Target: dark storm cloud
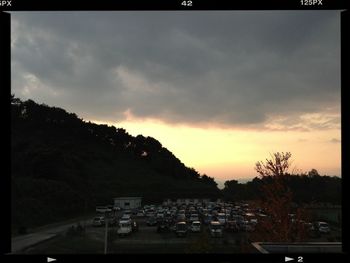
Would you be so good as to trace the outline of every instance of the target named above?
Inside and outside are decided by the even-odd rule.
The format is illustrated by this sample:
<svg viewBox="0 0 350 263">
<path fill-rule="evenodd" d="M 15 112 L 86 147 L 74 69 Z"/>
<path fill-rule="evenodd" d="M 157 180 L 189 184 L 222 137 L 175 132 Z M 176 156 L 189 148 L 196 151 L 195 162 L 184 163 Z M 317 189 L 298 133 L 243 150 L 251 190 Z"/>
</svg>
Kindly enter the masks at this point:
<svg viewBox="0 0 350 263">
<path fill-rule="evenodd" d="M 22 97 L 31 98 L 51 105 L 62 106 L 85 118 L 113 121 L 123 120 L 126 111 L 140 118 L 157 118 L 167 122 L 181 122 L 191 124 L 209 123 L 232 126 L 241 125 L 260 126 L 273 121 L 273 116 L 284 116 L 289 118 L 288 122 L 302 121 L 300 115 L 322 112 L 326 109 L 339 109 L 340 97 L 340 44 L 339 15 L 338 11 L 230 12 L 122 12 L 12 13 L 12 56 L 13 92 Z M 312 128 L 330 128 L 323 123 L 314 122 Z M 328 124 L 335 121 L 328 118 Z"/>
</svg>

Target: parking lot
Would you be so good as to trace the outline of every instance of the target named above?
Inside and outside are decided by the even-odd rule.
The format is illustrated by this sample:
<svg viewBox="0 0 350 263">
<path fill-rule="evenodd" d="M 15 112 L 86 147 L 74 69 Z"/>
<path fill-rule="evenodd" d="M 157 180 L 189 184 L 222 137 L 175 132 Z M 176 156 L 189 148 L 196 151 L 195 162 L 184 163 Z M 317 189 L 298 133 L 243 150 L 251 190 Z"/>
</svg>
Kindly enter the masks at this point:
<svg viewBox="0 0 350 263">
<path fill-rule="evenodd" d="M 150 205 L 135 209 L 112 209 L 107 212 L 97 211 L 96 217 L 81 223 L 82 232 L 77 234 L 65 232 L 53 239 L 28 249 L 24 253 L 105 253 L 106 221 L 108 217 L 107 253 L 240 253 L 259 253 L 250 245 L 256 238 L 256 228 L 261 220 L 269 217 L 260 209 L 247 204 L 237 203 L 213 203 L 211 204 L 196 204 Z M 323 233 L 315 231 L 305 241 L 320 242 L 341 241 L 341 229 L 333 225 L 327 230 L 327 223 L 322 229 Z M 121 222 L 127 223 L 125 228 L 121 226 Z M 195 227 L 191 227 L 193 222 L 197 222 Z M 183 225 L 179 229 L 177 225 Z M 76 230 L 78 225 L 74 225 Z M 71 225 L 70 229 L 75 228 Z"/>
<path fill-rule="evenodd" d="M 211 204 L 196 204 L 151 205 L 133 211 L 127 210 L 115 211 L 115 221 L 118 222 L 125 213 L 130 214 L 130 220 L 137 223 L 139 229 L 131 231 L 126 236 L 120 236 L 117 234 L 118 228 L 118 223 L 110 228 L 109 234 L 113 236 L 112 240 L 109 246 L 109 253 L 131 253 L 144 252 L 157 253 L 168 252 L 175 253 L 211 251 L 217 253 L 238 253 L 250 246 L 250 236 L 254 234 L 255 227 L 260 219 L 267 217 L 261 209 L 251 207 L 247 204 L 220 203 L 213 203 Z M 97 240 L 103 241 L 105 237 L 105 229 L 104 225 L 100 227 L 94 227 L 90 225 L 85 229 L 88 236 Z M 186 222 L 186 231 L 185 235 L 178 236 L 176 225 L 179 222 Z M 325 233 L 313 238 L 313 241 L 326 241 L 334 233 L 333 229 L 329 233 Z M 199 232 L 193 232 L 191 228 L 193 220 L 198 220 L 201 226 Z M 211 226 L 214 220 L 220 227 L 220 234 L 214 233 Z M 154 225 L 149 225 L 150 218 L 154 219 Z"/>
<path fill-rule="evenodd" d="M 173 229 L 171 230 L 159 233 L 157 230 L 157 226 L 147 226 L 146 221 L 147 217 L 135 219 L 139 225 L 138 231 L 133 232 L 129 235 L 121 237 L 115 234 L 118 228 L 117 226 L 111 227 L 109 233 L 110 235 L 112 230 L 114 233 L 114 237 L 111 245 L 108 251 L 110 253 L 143 253 L 147 252 L 154 253 L 170 253 L 203 252 L 203 250 L 210 251 L 210 250 L 230 253 L 235 253 L 239 251 L 241 242 L 247 239 L 247 233 L 241 232 L 231 233 L 223 232 L 223 237 L 212 237 L 209 232 L 208 226 L 202 226 L 201 231 L 196 233 L 189 231 L 186 236 L 178 237 Z M 105 237 L 105 227 L 94 227 L 90 225 L 86 227 L 86 233 L 89 237 L 103 242 Z"/>
<path fill-rule="evenodd" d="M 138 231 L 133 232 L 129 235 L 121 237 L 115 235 L 111 245 L 112 251 L 109 250 L 110 253 L 120 253 L 149 252 L 153 253 L 170 252 L 177 252 L 181 253 L 186 252 L 199 252 L 205 249 L 209 250 L 214 249 L 217 251 L 219 247 L 221 252 L 229 252 L 234 253 L 240 248 L 237 246 L 245 237 L 246 233 L 223 233 L 223 237 L 211 237 L 207 226 L 202 227 L 201 231 L 197 233 L 188 232 L 186 236 L 178 237 L 174 231 L 172 230 L 160 233 L 157 230 L 157 226 L 147 226 L 146 222 L 146 218 L 138 218 L 137 221 L 139 225 Z M 104 241 L 105 235 L 105 227 L 97 227 L 87 226 L 86 231 L 86 235 L 97 240 Z M 116 233 L 118 227 L 111 227 L 110 230 Z"/>
<path fill-rule="evenodd" d="M 113 218 L 108 221 L 116 223 L 112 225 L 109 223 L 109 235 L 113 236 L 110 246 L 109 252 L 114 253 L 148 251 L 152 253 L 167 252 L 200 252 L 213 250 L 223 252 L 234 253 L 238 252 L 245 243 L 248 244 L 248 238 L 249 234 L 247 225 L 251 223 L 243 219 L 245 218 L 237 213 L 245 213 L 239 206 L 233 207 L 229 204 L 220 204 L 212 203 L 211 205 L 199 204 L 148 205 L 140 209 L 113 211 Z M 136 222 L 138 227 L 128 234 L 122 236 L 117 233 L 120 228 L 118 224 L 125 214 L 130 214 L 132 222 Z M 86 227 L 86 235 L 96 240 L 104 241 L 105 235 L 105 222 L 99 226 L 93 226 L 93 222 Z M 230 229 L 227 225 L 236 211 L 235 227 Z M 178 231 L 177 225 L 180 221 L 186 226 L 184 231 Z M 217 229 L 213 230 L 211 226 L 211 221 L 217 221 Z"/>
</svg>

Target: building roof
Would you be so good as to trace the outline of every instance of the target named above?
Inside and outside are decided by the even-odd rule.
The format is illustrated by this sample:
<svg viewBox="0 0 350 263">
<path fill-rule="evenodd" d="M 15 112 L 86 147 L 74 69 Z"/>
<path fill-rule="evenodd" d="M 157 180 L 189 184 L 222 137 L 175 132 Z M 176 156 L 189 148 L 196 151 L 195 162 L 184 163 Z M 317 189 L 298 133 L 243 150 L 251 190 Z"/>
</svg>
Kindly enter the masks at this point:
<svg viewBox="0 0 350 263">
<path fill-rule="evenodd" d="M 293 243 L 277 242 L 255 242 L 251 244 L 260 252 L 264 254 L 277 253 L 342 253 L 342 242 L 297 242 Z"/>
</svg>

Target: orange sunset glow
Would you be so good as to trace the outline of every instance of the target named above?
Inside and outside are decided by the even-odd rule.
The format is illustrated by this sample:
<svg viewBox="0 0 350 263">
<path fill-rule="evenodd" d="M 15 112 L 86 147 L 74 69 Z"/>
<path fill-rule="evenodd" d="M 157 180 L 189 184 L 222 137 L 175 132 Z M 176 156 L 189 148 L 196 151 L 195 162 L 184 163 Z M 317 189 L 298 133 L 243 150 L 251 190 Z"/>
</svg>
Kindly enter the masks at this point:
<svg viewBox="0 0 350 263">
<path fill-rule="evenodd" d="M 215 178 L 220 186 L 222 186 L 222 182 L 233 179 L 237 180 L 251 179 L 257 175 L 254 169 L 255 161 L 264 160 L 271 153 L 279 151 L 290 151 L 293 156 L 293 160 L 291 172 L 308 172 L 314 167 L 321 173 L 332 175 L 340 175 L 341 160 L 340 141 L 340 129 L 334 129 L 310 132 L 302 131 L 264 131 L 252 130 L 205 127 L 194 127 L 183 125 L 176 125 L 166 124 L 156 120 L 151 120 L 139 121 L 130 119 L 119 123 L 106 123 L 118 127 L 124 127 L 131 135 L 136 136 L 140 134 L 156 138 L 161 142 L 163 146 L 169 149 L 187 166 L 195 168 L 202 174 L 206 174 Z M 93 122 L 102 124 L 107 122 L 93 120 Z"/>
</svg>

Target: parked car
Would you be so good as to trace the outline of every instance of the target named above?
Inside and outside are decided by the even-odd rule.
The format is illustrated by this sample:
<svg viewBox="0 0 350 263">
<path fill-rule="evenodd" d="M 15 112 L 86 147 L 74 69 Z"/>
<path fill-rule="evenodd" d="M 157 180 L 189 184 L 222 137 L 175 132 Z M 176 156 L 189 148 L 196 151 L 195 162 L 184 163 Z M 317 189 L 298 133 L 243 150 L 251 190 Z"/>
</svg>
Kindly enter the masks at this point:
<svg viewBox="0 0 350 263">
<path fill-rule="evenodd" d="M 131 215 L 129 214 L 124 214 L 121 218 L 121 220 L 127 221 L 125 220 L 131 220 Z"/>
<path fill-rule="evenodd" d="M 190 224 L 191 223 L 195 221 L 199 221 L 199 217 L 198 214 L 191 214 L 189 220 Z"/>
<path fill-rule="evenodd" d="M 243 230 L 247 232 L 251 232 L 255 231 L 255 224 L 250 223 L 249 221 L 245 221 L 244 225 L 243 226 Z"/>
<path fill-rule="evenodd" d="M 179 222 L 186 221 L 186 217 L 185 214 L 178 214 L 177 217 L 176 221 L 177 220 Z"/>
<path fill-rule="evenodd" d="M 157 232 L 159 233 L 164 232 L 168 232 L 170 230 L 169 227 L 168 223 L 164 220 L 160 220 L 162 221 L 158 221 L 157 226 Z"/>
<path fill-rule="evenodd" d="M 223 236 L 223 232 L 222 227 L 223 229 L 222 223 L 221 225 L 219 221 L 211 221 L 209 225 L 210 236 L 211 235 L 213 237 L 221 237 Z"/>
<path fill-rule="evenodd" d="M 138 209 L 133 209 L 131 212 L 132 217 L 133 216 L 136 216 L 138 213 Z"/>
<path fill-rule="evenodd" d="M 236 222 L 240 230 L 244 230 L 245 228 L 246 220 L 241 216 L 236 216 L 238 217 L 234 217 L 234 219 Z"/>
<path fill-rule="evenodd" d="M 159 219 L 163 219 L 164 217 L 164 213 L 162 212 L 158 212 L 156 215 L 157 218 Z"/>
<path fill-rule="evenodd" d="M 324 222 L 318 222 L 316 223 L 318 231 L 321 233 L 328 233 L 330 232 L 330 228 L 328 223 Z"/>
<path fill-rule="evenodd" d="M 103 226 L 105 224 L 105 220 L 104 217 L 100 216 L 99 217 L 95 217 L 93 220 L 92 225 L 95 226 Z"/>
<path fill-rule="evenodd" d="M 136 216 L 140 218 L 145 216 L 145 213 L 141 210 L 137 212 Z"/>
<path fill-rule="evenodd" d="M 258 221 L 258 219 L 256 218 L 251 218 L 250 221 L 251 224 L 256 225 L 257 225 Z"/>
<path fill-rule="evenodd" d="M 226 223 L 227 219 L 227 217 L 225 213 L 218 213 L 217 216 L 217 218 L 220 223 L 220 224 L 224 225 Z"/>
<path fill-rule="evenodd" d="M 303 222 L 302 224 L 304 228 L 304 229 L 308 234 L 310 237 L 314 237 L 316 238 L 320 236 L 320 232 L 318 231 L 316 231 L 316 227 L 314 223 L 308 222 Z"/>
<path fill-rule="evenodd" d="M 235 222 L 237 221 L 229 220 L 231 221 L 227 221 L 225 227 L 225 231 L 230 232 L 235 232 L 239 231 L 239 227 L 237 223 Z"/>
<path fill-rule="evenodd" d="M 200 232 L 201 230 L 201 222 L 199 221 L 193 221 L 191 225 L 191 231 L 194 232 Z"/>
<path fill-rule="evenodd" d="M 115 207 L 114 205 L 113 210 L 118 211 L 122 210 L 121 209 L 120 207 L 116 206 Z"/>
<path fill-rule="evenodd" d="M 176 225 L 176 227 L 175 232 L 178 237 L 185 236 L 187 235 L 187 232 L 188 230 L 186 222 L 182 221 L 183 222 L 178 222 Z"/>
<path fill-rule="evenodd" d="M 146 222 L 147 226 L 156 226 L 157 224 L 157 219 L 154 217 L 149 217 Z"/>
<path fill-rule="evenodd" d="M 111 212 L 113 210 L 109 208 L 106 206 L 96 206 L 96 213 L 102 213 L 102 214 L 107 212 Z"/>
<path fill-rule="evenodd" d="M 212 218 L 213 220 L 213 216 L 209 214 L 207 215 L 205 215 L 204 218 L 204 224 L 209 225 L 212 220 L 213 222 Z"/>
<path fill-rule="evenodd" d="M 156 213 L 151 211 L 147 211 L 149 212 L 146 212 L 146 217 L 155 217 L 156 215 Z"/>
<path fill-rule="evenodd" d="M 125 210 L 123 214 L 123 217 L 125 215 L 129 215 L 131 218 L 132 214 L 132 211 L 130 210 Z"/>
<path fill-rule="evenodd" d="M 178 215 L 184 215 L 185 217 L 185 213 L 186 214 L 184 209 L 180 209 L 178 212 Z"/>
<path fill-rule="evenodd" d="M 171 218 L 172 214 L 170 210 L 168 211 L 166 211 L 164 216 L 166 217 L 164 218 Z"/>
<path fill-rule="evenodd" d="M 117 218 L 113 216 L 109 218 L 107 218 L 108 222 L 108 225 L 111 226 L 116 226 L 117 224 Z"/>
<path fill-rule="evenodd" d="M 314 231 L 315 229 L 313 224 L 309 222 L 304 222 L 303 224 L 304 226 L 307 231 Z"/>
</svg>

